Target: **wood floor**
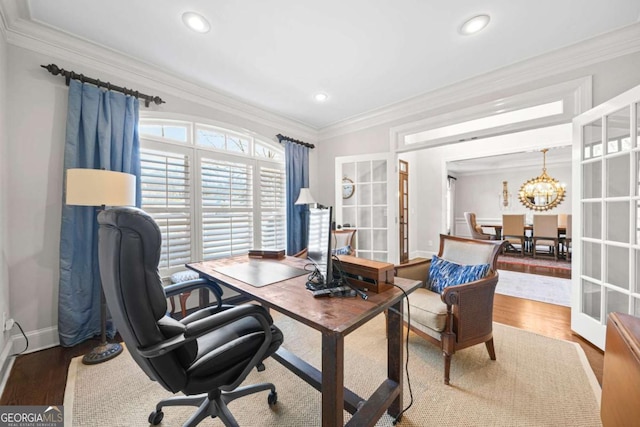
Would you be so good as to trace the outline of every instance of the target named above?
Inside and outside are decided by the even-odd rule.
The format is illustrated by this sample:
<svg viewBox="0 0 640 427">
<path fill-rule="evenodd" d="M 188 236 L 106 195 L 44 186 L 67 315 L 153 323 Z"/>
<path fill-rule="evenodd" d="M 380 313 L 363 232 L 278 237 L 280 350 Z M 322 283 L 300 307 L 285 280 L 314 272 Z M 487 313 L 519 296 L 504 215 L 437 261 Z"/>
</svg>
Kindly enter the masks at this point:
<svg viewBox="0 0 640 427">
<path fill-rule="evenodd" d="M 71 359 L 84 354 L 98 344 L 98 340 L 92 340 L 72 348 L 57 347 L 17 357 L 0 401 L 0 405 L 62 405 L 68 367 Z M 579 343 L 585 352 L 598 381 L 602 384 L 603 352 L 570 331 L 570 309 L 566 307 L 512 297 L 496 294 L 494 306 L 494 321 L 538 333 L 549 337 L 573 341 Z"/>
</svg>

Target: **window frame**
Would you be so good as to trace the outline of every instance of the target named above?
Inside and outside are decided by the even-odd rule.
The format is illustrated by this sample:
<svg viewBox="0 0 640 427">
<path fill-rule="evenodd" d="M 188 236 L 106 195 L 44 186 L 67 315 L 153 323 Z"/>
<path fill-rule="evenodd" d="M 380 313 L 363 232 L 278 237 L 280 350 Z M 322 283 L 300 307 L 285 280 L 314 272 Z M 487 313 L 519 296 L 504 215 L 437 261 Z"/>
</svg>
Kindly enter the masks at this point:
<svg viewBox="0 0 640 427">
<path fill-rule="evenodd" d="M 269 139 L 248 131 L 242 132 L 230 126 L 222 126 L 218 123 L 206 121 L 149 117 L 141 117 L 139 122 L 140 126 L 149 125 L 184 125 L 187 129 L 187 136 L 185 142 L 154 135 L 139 133 L 141 151 L 150 150 L 184 155 L 188 157 L 189 165 L 190 198 L 189 207 L 191 222 L 191 255 L 192 261 L 202 260 L 204 256 L 203 218 L 204 212 L 202 205 L 202 157 L 218 161 L 226 161 L 250 165 L 252 169 L 252 208 L 231 208 L 226 212 L 240 212 L 250 210 L 252 215 L 252 247 L 262 247 L 262 225 L 263 207 L 261 201 L 261 168 L 281 170 L 286 183 L 284 157 L 284 149 Z M 196 139 L 198 130 L 203 129 L 218 131 L 234 137 L 239 137 L 249 141 L 248 153 L 224 150 L 217 148 L 198 144 Z M 286 245 L 286 184 L 283 187 L 281 214 L 285 222 L 283 235 L 281 241 L 282 245 Z M 256 154 L 256 144 L 264 146 L 276 153 L 276 157 L 272 158 Z M 184 265 L 160 269 L 161 277 L 167 277 L 177 271 L 184 270 Z M 165 211 L 152 207 L 148 212 L 153 215 Z"/>
</svg>

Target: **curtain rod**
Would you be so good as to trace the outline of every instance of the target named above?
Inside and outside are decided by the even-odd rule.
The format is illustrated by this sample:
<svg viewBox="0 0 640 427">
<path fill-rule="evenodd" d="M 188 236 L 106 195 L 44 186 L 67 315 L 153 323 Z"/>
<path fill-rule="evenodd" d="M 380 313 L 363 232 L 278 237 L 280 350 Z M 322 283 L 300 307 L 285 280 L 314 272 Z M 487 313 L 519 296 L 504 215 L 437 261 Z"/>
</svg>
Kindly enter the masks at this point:
<svg viewBox="0 0 640 427">
<path fill-rule="evenodd" d="M 311 149 L 315 149 L 315 145 L 298 140 L 285 136 L 281 134 L 278 134 L 277 137 L 281 144 L 283 140 L 305 146 Z"/>
<path fill-rule="evenodd" d="M 127 95 L 133 96 L 144 100 L 145 107 L 149 107 L 150 103 L 152 102 L 158 105 L 165 103 L 160 97 L 143 94 L 128 88 L 113 85 L 109 82 L 103 82 L 97 79 L 90 78 L 81 74 L 80 74 L 60 68 L 54 64 L 47 65 L 41 65 L 41 67 L 47 69 L 53 76 L 60 75 L 65 76 L 66 85 L 69 86 L 71 79 L 77 80 L 84 83 L 88 83 L 114 91 L 123 93 Z"/>
</svg>

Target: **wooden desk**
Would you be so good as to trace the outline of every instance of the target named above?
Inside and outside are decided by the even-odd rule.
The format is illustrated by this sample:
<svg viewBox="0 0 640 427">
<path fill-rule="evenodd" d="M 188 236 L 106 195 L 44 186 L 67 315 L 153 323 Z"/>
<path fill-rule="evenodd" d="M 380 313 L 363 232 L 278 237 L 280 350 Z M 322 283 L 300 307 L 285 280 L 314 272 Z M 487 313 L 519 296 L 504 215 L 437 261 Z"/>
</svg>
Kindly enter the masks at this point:
<svg viewBox="0 0 640 427">
<path fill-rule="evenodd" d="M 401 290 L 395 287 L 382 293 L 370 293 L 367 301 L 360 298 L 315 298 L 305 287 L 306 275 L 260 287 L 253 286 L 217 272 L 216 268 L 249 261 L 246 255 L 220 260 L 188 264 L 187 267 L 207 278 L 234 290 L 321 332 L 322 336 L 322 371 L 318 370 L 282 347 L 272 357 L 322 393 L 322 426 L 340 426 L 344 424 L 343 409 L 354 415 L 346 425 L 371 426 L 386 412 L 393 417 L 397 416 L 403 408 L 403 361 L 404 347 L 403 343 L 402 300 L 404 296 Z M 387 378 L 367 401 L 344 387 L 344 337 L 389 308 L 387 319 L 387 357 L 388 363 Z M 420 281 L 395 278 L 395 283 L 408 294 L 420 286 Z M 288 257 L 280 261 L 261 261 L 285 263 L 302 269 L 307 261 L 299 258 Z"/>
</svg>

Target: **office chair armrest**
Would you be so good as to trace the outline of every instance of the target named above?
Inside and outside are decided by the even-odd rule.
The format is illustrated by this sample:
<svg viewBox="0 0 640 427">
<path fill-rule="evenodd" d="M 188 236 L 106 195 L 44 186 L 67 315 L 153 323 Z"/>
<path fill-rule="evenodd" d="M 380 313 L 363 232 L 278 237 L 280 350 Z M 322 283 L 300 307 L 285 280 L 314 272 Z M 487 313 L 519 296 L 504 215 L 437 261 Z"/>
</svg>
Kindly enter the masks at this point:
<svg viewBox="0 0 640 427">
<path fill-rule="evenodd" d="M 149 347 L 137 349 L 138 353 L 145 358 L 154 358 L 163 355 L 180 347 L 189 342 L 196 340 L 197 338 L 223 326 L 245 317 L 253 317 L 260 322 L 265 334 L 265 343 L 271 342 L 271 330 L 270 326 L 273 322 L 272 318 L 264 308 L 260 306 L 251 304 L 236 306 L 203 319 L 197 320 L 186 325 L 185 333 L 171 338 Z"/>
<path fill-rule="evenodd" d="M 208 317 L 188 323 L 186 326 L 185 337 L 189 337 L 193 335 L 200 335 L 211 330 L 217 329 L 225 325 L 244 317 L 253 317 L 261 323 L 265 332 L 270 331 L 270 326 L 273 322 L 272 318 L 264 308 L 258 305 L 250 304 L 246 304 L 237 306 Z"/>
<path fill-rule="evenodd" d="M 198 289 L 204 288 L 208 289 L 215 295 L 218 307 L 222 307 L 222 297 L 223 291 L 217 283 L 203 278 L 200 278 L 169 285 L 164 288 L 165 294 L 167 298 L 176 295 Z"/>
</svg>

